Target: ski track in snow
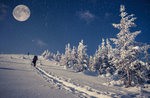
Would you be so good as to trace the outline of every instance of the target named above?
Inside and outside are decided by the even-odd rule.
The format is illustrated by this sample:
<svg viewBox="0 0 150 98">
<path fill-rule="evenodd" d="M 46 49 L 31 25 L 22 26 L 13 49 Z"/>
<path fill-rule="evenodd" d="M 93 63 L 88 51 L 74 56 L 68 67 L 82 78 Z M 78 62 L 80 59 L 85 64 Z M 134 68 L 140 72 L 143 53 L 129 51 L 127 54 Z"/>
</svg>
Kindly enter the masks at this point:
<svg viewBox="0 0 150 98">
<path fill-rule="evenodd" d="M 86 97 L 90 97 L 105 98 L 110 98 L 112 97 L 108 96 L 108 93 L 106 96 L 106 93 L 103 93 L 91 88 L 90 87 L 86 88 L 79 86 L 76 85 L 63 80 L 59 78 L 57 78 L 57 77 L 47 73 L 47 72 L 42 69 L 38 67 L 36 67 L 37 70 L 43 75 L 44 75 L 49 78 L 53 81 L 53 83 L 57 84 L 58 87 L 58 85 L 67 90 L 73 92 L 77 92 L 81 94 Z"/>
<path fill-rule="evenodd" d="M 120 98 L 124 97 L 123 98 L 126 96 L 123 97 L 123 95 L 117 94 L 113 92 L 108 91 L 108 92 L 102 90 L 101 92 L 101 90 L 97 90 L 93 88 L 86 85 L 81 86 L 81 85 L 69 82 L 71 81 L 69 77 L 69 79 L 64 79 L 63 77 L 59 77 L 55 75 L 51 72 L 47 72 L 41 68 L 40 67 L 36 67 L 36 69 L 41 75 L 52 83 L 57 87 L 61 89 L 64 89 L 68 91 L 78 95 L 78 96 L 84 98 L 82 97 L 88 98 L 86 97 L 90 98 L 88 97 L 93 98 Z M 126 93 L 127 92 L 119 91 L 125 94 L 126 95 L 128 95 L 125 97 L 129 97 L 131 98 L 136 96 L 136 94 Z"/>
</svg>

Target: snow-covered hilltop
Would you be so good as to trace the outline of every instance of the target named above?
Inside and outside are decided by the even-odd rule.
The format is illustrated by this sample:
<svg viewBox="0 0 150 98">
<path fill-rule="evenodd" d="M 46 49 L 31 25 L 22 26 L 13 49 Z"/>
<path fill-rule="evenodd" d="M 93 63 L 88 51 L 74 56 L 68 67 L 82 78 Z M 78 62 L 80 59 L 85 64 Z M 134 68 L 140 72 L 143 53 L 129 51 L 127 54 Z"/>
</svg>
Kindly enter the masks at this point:
<svg viewBox="0 0 150 98">
<path fill-rule="evenodd" d="M 65 98 L 82 97 L 101 98 L 122 97 L 137 97 L 141 96 L 141 92 L 139 88 L 140 87 L 133 87 L 127 88 L 121 87 L 121 81 L 113 81 L 111 77 L 101 76 L 100 76 L 95 72 L 86 71 L 82 72 L 76 72 L 72 69 L 67 69 L 63 67 L 65 66 L 60 66 L 58 62 L 50 60 L 45 60 L 40 56 L 38 56 L 39 59 L 37 63 L 37 67 L 32 67 L 31 62 L 33 57 L 31 54 L 30 56 L 24 55 L 0 55 L 0 79 L 1 77 L 0 86 L 0 90 L 1 98 L 9 98 L 30 97 L 35 98 L 33 97 L 39 98 L 43 97 L 45 98 L 49 98 L 53 95 L 53 98 Z M 148 88 L 142 88 L 142 96 L 146 97 L 150 96 L 150 89 Z"/>
</svg>

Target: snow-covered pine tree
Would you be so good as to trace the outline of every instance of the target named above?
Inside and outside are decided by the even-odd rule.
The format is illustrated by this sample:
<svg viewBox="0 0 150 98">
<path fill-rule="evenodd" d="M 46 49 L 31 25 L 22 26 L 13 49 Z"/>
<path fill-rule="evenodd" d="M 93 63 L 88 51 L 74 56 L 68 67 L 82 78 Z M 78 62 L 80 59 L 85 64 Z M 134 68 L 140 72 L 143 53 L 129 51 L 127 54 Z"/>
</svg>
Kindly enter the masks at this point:
<svg viewBox="0 0 150 98">
<path fill-rule="evenodd" d="M 110 44 L 109 39 L 106 39 L 106 42 L 107 54 L 108 59 L 112 59 L 114 55 L 114 52 L 112 46 Z"/>
<path fill-rule="evenodd" d="M 74 69 L 74 66 L 78 63 L 77 60 L 78 56 L 77 51 L 77 49 L 74 45 L 73 48 L 71 52 L 71 65 Z"/>
<path fill-rule="evenodd" d="M 63 54 L 61 55 L 60 64 L 61 66 L 65 66 L 67 63 L 66 57 L 65 54 Z"/>
<path fill-rule="evenodd" d="M 77 69 L 75 70 L 79 72 L 85 70 L 88 68 L 88 56 L 86 52 L 87 50 L 87 46 L 83 44 L 83 40 L 80 41 L 82 42 L 79 42 L 77 53 L 78 53 L 78 60 L 77 58 L 78 64 L 75 65 L 77 66 L 73 66 Z"/>
<path fill-rule="evenodd" d="M 66 46 L 65 50 L 65 54 L 61 56 L 62 60 L 61 58 L 60 65 L 62 65 L 67 67 L 67 68 L 71 66 L 71 50 L 69 42 Z"/>
<path fill-rule="evenodd" d="M 95 71 L 95 67 L 93 63 L 94 63 L 93 58 L 94 57 L 90 56 L 89 61 L 89 65 L 88 70 L 91 71 Z"/>
<path fill-rule="evenodd" d="M 50 52 L 47 50 L 46 50 L 42 53 L 42 57 L 47 60 L 48 59 L 50 59 Z"/>
<path fill-rule="evenodd" d="M 113 49 L 111 45 L 110 44 L 109 40 L 107 38 L 106 42 L 106 46 L 105 43 L 105 41 L 106 40 L 102 39 L 102 43 L 100 48 L 99 49 L 100 52 L 98 52 L 99 58 L 98 64 L 99 68 L 99 73 L 102 74 L 108 74 L 106 73 L 112 74 L 113 73 L 115 69 L 112 63 L 111 63 L 113 56 Z"/>
<path fill-rule="evenodd" d="M 55 61 L 59 62 L 61 58 L 61 54 L 59 52 L 58 50 L 55 56 Z"/>
<path fill-rule="evenodd" d="M 146 71 L 144 64 L 141 62 L 140 55 L 143 54 L 143 50 L 147 47 L 146 45 L 135 42 L 135 37 L 142 31 L 130 32 L 130 27 L 136 26 L 135 25 L 135 23 L 133 21 L 136 19 L 133 14 L 129 15 L 125 12 L 125 8 L 124 5 L 121 5 L 120 9 L 121 15 L 120 13 L 121 19 L 121 20 L 119 24 L 113 24 L 114 27 L 120 30 L 121 31 L 117 34 L 117 38 L 113 38 L 111 39 L 114 43 L 118 49 L 119 55 L 115 56 L 114 55 L 113 65 L 114 63 L 118 71 L 118 75 L 120 76 L 121 80 L 123 80 L 126 87 L 132 86 L 131 85 L 131 83 L 135 84 L 139 84 L 143 82 L 144 82 L 145 76 L 144 78 L 144 74 Z"/>
<path fill-rule="evenodd" d="M 100 74 L 106 74 L 106 69 L 108 65 L 107 62 L 108 58 L 107 60 L 108 56 L 107 58 L 107 48 L 105 46 L 105 42 L 103 38 L 102 41 L 100 50 L 101 52 L 100 51 L 101 55 L 100 53 L 101 62 L 99 70 Z"/>
<path fill-rule="evenodd" d="M 42 57 L 46 57 L 44 56 L 46 55 L 48 50 L 45 50 L 41 55 Z"/>
<path fill-rule="evenodd" d="M 101 48 L 99 44 L 98 49 L 97 51 L 96 49 L 96 51 L 93 58 L 93 62 L 94 70 L 97 71 L 100 69 L 100 65 L 102 64 L 101 53 Z"/>
<path fill-rule="evenodd" d="M 114 50 L 110 44 L 109 40 L 107 39 L 106 38 L 106 43 L 107 57 L 107 68 L 106 72 L 107 71 L 106 73 L 114 74 L 113 73 L 116 69 L 112 62 L 112 60 L 115 55 L 115 48 Z"/>
<path fill-rule="evenodd" d="M 150 67 L 150 54 L 148 53 L 148 49 L 150 48 L 145 48 L 144 53 L 145 54 L 144 58 L 147 66 Z M 150 68 L 149 69 L 150 71 Z"/>
<path fill-rule="evenodd" d="M 150 85 L 150 54 L 148 53 L 148 49 L 150 48 L 145 48 L 144 53 L 145 54 L 144 58 L 146 63 L 145 63 L 148 70 L 147 75 L 147 83 L 149 83 Z"/>
<path fill-rule="evenodd" d="M 97 49 L 93 58 L 93 65 L 95 69 L 95 70 L 99 71 L 100 74 L 104 74 L 108 73 L 112 74 L 113 73 L 115 69 L 111 61 L 112 61 L 113 55 L 114 50 L 110 44 L 109 40 L 107 38 L 106 42 L 106 46 L 105 44 L 105 40 L 103 38 L 102 41 L 101 46 L 98 46 L 98 51 Z"/>
</svg>

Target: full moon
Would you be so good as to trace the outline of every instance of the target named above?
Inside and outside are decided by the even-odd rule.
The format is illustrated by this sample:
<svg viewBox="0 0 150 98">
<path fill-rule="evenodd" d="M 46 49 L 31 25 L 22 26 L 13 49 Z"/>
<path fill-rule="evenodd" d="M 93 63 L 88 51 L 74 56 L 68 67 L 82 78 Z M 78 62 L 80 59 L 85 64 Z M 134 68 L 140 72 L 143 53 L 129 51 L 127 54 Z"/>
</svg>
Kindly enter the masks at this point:
<svg viewBox="0 0 150 98">
<path fill-rule="evenodd" d="M 15 7 L 13 11 L 13 15 L 16 20 L 21 21 L 26 21 L 30 16 L 30 10 L 27 6 L 23 5 L 19 5 Z"/>
</svg>

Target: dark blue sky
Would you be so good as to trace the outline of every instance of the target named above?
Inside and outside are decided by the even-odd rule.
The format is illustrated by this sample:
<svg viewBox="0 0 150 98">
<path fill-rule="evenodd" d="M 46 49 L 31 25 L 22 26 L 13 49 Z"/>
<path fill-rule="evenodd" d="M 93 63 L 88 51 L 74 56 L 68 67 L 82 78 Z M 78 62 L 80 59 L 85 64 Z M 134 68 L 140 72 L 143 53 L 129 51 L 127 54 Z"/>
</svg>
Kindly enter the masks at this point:
<svg viewBox="0 0 150 98">
<path fill-rule="evenodd" d="M 102 38 L 111 38 L 116 36 L 119 31 L 112 26 L 112 23 L 119 23 L 120 19 L 119 12 L 121 4 L 124 4 L 126 8 L 126 12 L 130 14 L 134 14 L 138 18 L 135 21 L 137 27 L 131 30 L 140 30 L 143 32 L 137 36 L 136 41 L 145 43 L 150 44 L 150 0 L 0 0 L 0 53 L 25 53 L 29 52 L 32 54 L 40 54 L 46 49 L 47 49 L 55 53 L 58 49 L 60 52 L 64 52 L 65 46 L 68 42 L 73 46 L 77 46 L 79 42 L 82 38 L 88 47 L 88 52 L 91 56 L 94 53 L 101 41 Z M 16 5 L 23 4 L 29 7 L 31 14 L 30 18 L 26 21 L 22 22 L 16 21 L 12 15 L 12 12 Z"/>
</svg>

